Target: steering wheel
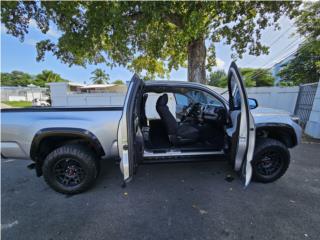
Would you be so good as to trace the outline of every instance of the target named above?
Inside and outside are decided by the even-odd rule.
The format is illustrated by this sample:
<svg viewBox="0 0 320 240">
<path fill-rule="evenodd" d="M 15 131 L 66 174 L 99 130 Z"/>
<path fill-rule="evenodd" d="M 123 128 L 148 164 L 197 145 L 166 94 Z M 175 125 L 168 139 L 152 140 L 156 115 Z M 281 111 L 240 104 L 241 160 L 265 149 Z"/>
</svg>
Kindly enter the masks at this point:
<svg viewBox="0 0 320 240">
<path fill-rule="evenodd" d="M 191 103 L 187 106 L 186 106 L 182 113 L 181 123 L 182 122 L 186 119 L 185 118 L 189 117 L 192 112 L 192 111 L 197 103 Z"/>
</svg>

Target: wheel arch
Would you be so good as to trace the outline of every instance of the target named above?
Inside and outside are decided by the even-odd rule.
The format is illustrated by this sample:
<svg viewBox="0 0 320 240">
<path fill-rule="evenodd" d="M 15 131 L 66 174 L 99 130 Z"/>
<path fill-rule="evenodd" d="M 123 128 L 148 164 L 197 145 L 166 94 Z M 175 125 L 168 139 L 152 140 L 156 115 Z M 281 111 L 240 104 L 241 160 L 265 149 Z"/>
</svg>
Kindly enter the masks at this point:
<svg viewBox="0 0 320 240">
<path fill-rule="evenodd" d="M 30 150 L 30 156 L 32 160 L 36 163 L 36 171 L 38 176 L 42 176 L 42 171 L 41 169 L 44 158 L 52 151 L 57 148 L 68 143 L 73 143 L 86 144 L 94 151 L 96 155 L 100 157 L 105 155 L 105 152 L 100 142 L 96 136 L 91 132 L 87 130 L 79 128 L 45 128 L 38 131 L 33 138 Z"/>
<path fill-rule="evenodd" d="M 289 148 L 291 148 L 297 145 L 298 143 L 297 137 L 293 127 L 287 124 L 281 123 L 261 123 L 256 125 L 256 136 L 257 138 L 266 137 L 278 140 L 284 144 Z"/>
</svg>

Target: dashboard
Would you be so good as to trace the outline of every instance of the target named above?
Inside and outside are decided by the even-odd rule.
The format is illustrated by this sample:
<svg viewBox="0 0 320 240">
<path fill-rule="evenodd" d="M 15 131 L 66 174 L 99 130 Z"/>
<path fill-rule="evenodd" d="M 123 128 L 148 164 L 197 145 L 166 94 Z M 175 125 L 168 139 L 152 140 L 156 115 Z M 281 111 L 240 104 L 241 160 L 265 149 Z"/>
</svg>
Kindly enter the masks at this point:
<svg viewBox="0 0 320 240">
<path fill-rule="evenodd" d="M 225 108 L 221 106 L 216 106 L 207 104 L 203 106 L 202 115 L 203 119 L 209 121 L 221 121 L 221 122 L 225 121 L 226 117 L 226 112 Z"/>
<path fill-rule="evenodd" d="M 186 108 L 186 117 L 196 120 L 199 122 L 208 122 L 208 123 L 212 122 L 216 122 L 225 123 L 226 121 L 226 115 L 227 117 L 226 109 L 222 106 L 220 106 L 209 104 L 196 103 Z"/>
</svg>

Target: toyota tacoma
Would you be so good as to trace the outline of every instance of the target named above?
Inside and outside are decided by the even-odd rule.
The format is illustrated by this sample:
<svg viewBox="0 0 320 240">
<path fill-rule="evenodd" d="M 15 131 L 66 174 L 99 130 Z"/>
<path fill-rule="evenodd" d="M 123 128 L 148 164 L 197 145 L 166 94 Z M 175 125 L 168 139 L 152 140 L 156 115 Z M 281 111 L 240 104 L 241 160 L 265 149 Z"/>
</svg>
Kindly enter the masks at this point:
<svg viewBox="0 0 320 240">
<path fill-rule="evenodd" d="M 252 178 L 253 180 L 266 183 L 275 181 L 285 173 L 290 163 L 290 154 L 288 149 L 294 147 L 299 143 L 302 132 L 296 118 L 282 111 L 260 108 L 256 100 L 248 98 L 242 78 L 235 63 L 232 63 L 228 72 L 228 90 L 224 93 L 219 93 L 210 87 L 197 83 L 181 81 L 143 81 L 136 75 L 131 79 L 123 106 L 96 107 L 90 108 L 51 107 L 16 109 L 2 109 L 1 155 L 6 158 L 29 159 L 33 161 L 37 176 L 43 176 L 48 185 L 56 191 L 65 194 L 75 194 L 85 191 L 94 184 L 99 172 L 100 161 L 107 159 L 119 159 L 124 183 L 130 181 L 139 165 L 147 163 L 212 160 L 224 158 L 243 179 L 246 187 Z"/>
</svg>

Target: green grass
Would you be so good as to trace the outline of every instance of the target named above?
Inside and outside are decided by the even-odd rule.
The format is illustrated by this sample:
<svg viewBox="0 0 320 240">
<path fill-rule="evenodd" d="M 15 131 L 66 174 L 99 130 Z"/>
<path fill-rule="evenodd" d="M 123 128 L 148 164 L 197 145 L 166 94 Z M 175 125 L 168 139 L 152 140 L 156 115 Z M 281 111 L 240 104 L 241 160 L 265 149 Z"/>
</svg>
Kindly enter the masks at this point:
<svg viewBox="0 0 320 240">
<path fill-rule="evenodd" d="M 32 102 L 26 101 L 3 101 L 3 103 L 12 107 L 17 107 L 21 108 L 26 107 L 30 107 L 32 106 Z"/>
</svg>

